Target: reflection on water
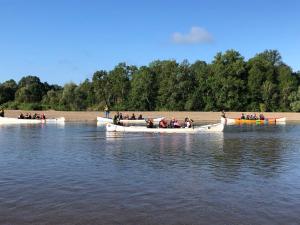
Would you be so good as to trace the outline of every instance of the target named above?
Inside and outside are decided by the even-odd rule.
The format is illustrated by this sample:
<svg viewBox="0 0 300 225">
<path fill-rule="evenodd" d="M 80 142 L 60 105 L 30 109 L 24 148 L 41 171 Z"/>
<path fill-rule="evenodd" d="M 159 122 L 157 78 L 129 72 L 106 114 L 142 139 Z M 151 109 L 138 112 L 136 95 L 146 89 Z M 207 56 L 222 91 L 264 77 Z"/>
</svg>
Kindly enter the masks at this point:
<svg viewBox="0 0 300 225">
<path fill-rule="evenodd" d="M 300 218 L 300 142 L 299 138 L 300 125 L 274 126 L 240 126 L 226 127 L 225 132 L 220 134 L 162 134 L 140 133 L 106 133 L 104 127 L 88 124 L 67 124 L 63 127 L 50 125 L 0 126 L 0 224 L 297 224 Z"/>
</svg>

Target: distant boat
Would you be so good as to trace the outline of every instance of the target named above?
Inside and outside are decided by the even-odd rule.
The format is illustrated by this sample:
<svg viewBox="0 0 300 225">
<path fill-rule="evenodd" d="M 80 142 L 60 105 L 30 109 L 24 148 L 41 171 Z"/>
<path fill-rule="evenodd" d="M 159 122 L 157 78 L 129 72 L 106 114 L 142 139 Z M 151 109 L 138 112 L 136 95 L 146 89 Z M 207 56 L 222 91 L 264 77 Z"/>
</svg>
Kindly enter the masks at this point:
<svg viewBox="0 0 300 225">
<path fill-rule="evenodd" d="M 260 125 L 267 124 L 285 124 L 286 120 L 286 118 L 285 117 L 277 118 L 266 118 L 263 120 L 258 119 L 254 120 L 245 119 L 235 118 L 225 118 L 221 117 L 221 123 L 224 124 L 228 125 L 243 124 L 262 124 Z"/>
<path fill-rule="evenodd" d="M 194 133 L 209 132 L 222 132 L 224 129 L 224 124 L 221 123 L 205 125 L 193 128 L 149 128 L 142 126 L 122 126 L 111 124 L 110 123 L 106 125 L 106 131 L 109 132 L 137 132 L 146 133 L 144 132 L 151 133 Z"/>
<path fill-rule="evenodd" d="M 0 124 L 33 124 L 50 123 L 57 123 L 61 124 L 65 123 L 65 118 L 63 117 L 56 118 L 42 119 L 22 119 L 14 118 L 4 117 L 0 117 Z"/>
<path fill-rule="evenodd" d="M 139 119 L 131 120 L 127 119 L 123 119 L 119 121 L 122 123 L 129 124 L 146 124 L 146 119 Z M 97 118 L 97 122 L 101 124 L 101 123 L 104 124 L 109 123 L 113 123 L 113 119 L 112 118 L 98 117 Z M 155 123 L 159 123 L 163 118 L 164 120 L 164 117 L 159 117 L 161 118 L 157 118 L 153 119 L 154 124 Z"/>
</svg>

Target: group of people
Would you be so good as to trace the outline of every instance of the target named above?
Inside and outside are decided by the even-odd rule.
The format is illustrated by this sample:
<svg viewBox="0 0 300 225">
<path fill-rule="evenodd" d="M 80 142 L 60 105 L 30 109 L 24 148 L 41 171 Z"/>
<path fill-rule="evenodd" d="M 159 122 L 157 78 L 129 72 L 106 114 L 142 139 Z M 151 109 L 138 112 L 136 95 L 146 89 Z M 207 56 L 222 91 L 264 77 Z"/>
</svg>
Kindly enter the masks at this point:
<svg viewBox="0 0 300 225">
<path fill-rule="evenodd" d="M 252 114 L 248 115 L 250 114 L 245 115 L 243 112 L 242 115 L 240 117 L 241 120 L 265 120 L 265 116 L 261 113 L 258 117 L 256 114 Z M 226 118 L 225 112 L 226 111 L 222 110 L 221 115 L 221 117 Z"/>
<path fill-rule="evenodd" d="M 178 120 L 173 117 L 172 118 L 168 124 L 168 122 L 165 118 L 160 121 L 159 124 L 159 128 L 191 128 L 193 124 L 193 120 L 187 117 L 184 120 L 184 121 L 183 125 L 180 124 Z"/>
<path fill-rule="evenodd" d="M 121 115 L 123 114 L 118 112 L 114 115 L 113 119 L 113 123 L 119 125 L 121 125 L 121 120 L 142 120 L 144 119 L 142 115 L 141 113 L 137 118 L 134 113 L 130 116 L 127 114 L 125 116 Z"/>
<path fill-rule="evenodd" d="M 25 115 L 22 113 L 21 113 L 18 118 L 19 119 L 46 119 L 46 117 L 44 113 L 40 114 L 42 115 L 36 113 L 35 112 L 32 116 L 31 113 L 26 113 Z M 5 116 L 4 109 L 1 109 L 0 113 L 0 117 L 4 117 Z"/>
<path fill-rule="evenodd" d="M 257 119 L 262 120 L 266 119 L 265 118 L 263 114 L 259 114 L 259 116 L 255 115 L 257 114 L 245 115 L 243 112 L 240 118 L 242 120 L 259 120 Z"/>
<path fill-rule="evenodd" d="M 21 113 L 18 118 L 19 119 L 46 119 L 46 117 L 44 113 L 40 114 L 42 115 L 36 113 L 35 112 L 32 116 L 31 113 L 26 113 L 25 115 L 22 113 Z"/>
<path fill-rule="evenodd" d="M 123 117 L 122 113 L 118 112 L 117 112 L 113 118 L 113 119 L 122 120 L 142 120 L 144 119 L 142 115 L 141 113 L 138 117 L 133 113 L 130 117 L 128 114 L 125 114 Z M 105 118 L 109 118 L 110 111 L 108 106 L 106 104 L 104 108 Z"/>
</svg>

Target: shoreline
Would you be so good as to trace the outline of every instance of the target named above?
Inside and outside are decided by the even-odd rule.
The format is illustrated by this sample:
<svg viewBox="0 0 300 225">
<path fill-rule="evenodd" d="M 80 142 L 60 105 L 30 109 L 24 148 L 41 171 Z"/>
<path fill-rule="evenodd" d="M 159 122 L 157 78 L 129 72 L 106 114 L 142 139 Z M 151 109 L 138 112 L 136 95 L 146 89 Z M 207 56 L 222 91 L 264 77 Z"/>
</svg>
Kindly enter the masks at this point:
<svg viewBox="0 0 300 225">
<path fill-rule="evenodd" d="M 120 111 L 123 115 L 127 114 L 131 116 L 133 112 L 137 118 L 141 113 L 144 119 L 145 118 L 166 117 L 167 119 L 175 118 L 182 121 L 186 117 L 192 118 L 196 122 L 207 121 L 216 122 L 220 122 L 221 112 L 211 112 L 189 111 Z M 5 110 L 5 116 L 10 117 L 17 118 L 22 111 L 23 114 L 30 113 L 32 114 L 37 113 L 44 113 L 47 118 L 65 117 L 66 122 L 96 122 L 97 115 L 98 116 L 104 117 L 104 111 L 60 111 L 50 110 L 46 111 L 16 110 Z M 288 121 L 300 121 L 300 113 L 290 112 L 268 112 L 264 113 L 265 117 L 271 118 L 286 117 Z M 260 112 L 226 112 L 226 116 L 229 118 L 238 118 L 242 113 L 247 114 L 255 114 L 259 116 Z M 110 117 L 115 115 L 116 111 L 110 112 Z"/>
</svg>

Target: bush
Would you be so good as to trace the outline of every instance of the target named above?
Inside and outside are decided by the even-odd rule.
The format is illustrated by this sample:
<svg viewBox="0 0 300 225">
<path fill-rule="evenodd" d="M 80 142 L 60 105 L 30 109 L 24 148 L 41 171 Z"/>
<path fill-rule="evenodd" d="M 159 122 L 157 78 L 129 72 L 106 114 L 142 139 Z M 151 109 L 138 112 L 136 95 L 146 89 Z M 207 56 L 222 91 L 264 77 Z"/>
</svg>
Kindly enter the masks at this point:
<svg viewBox="0 0 300 225">
<path fill-rule="evenodd" d="M 19 103 L 12 101 L 8 102 L 7 102 L 1 105 L 4 109 L 14 110 L 18 110 L 19 108 Z"/>
<path fill-rule="evenodd" d="M 264 103 L 261 103 L 259 104 L 260 112 L 266 112 L 266 105 Z"/>
<path fill-rule="evenodd" d="M 19 105 L 19 109 L 24 110 L 42 110 L 42 105 L 39 103 L 22 103 L 20 104 Z"/>
<path fill-rule="evenodd" d="M 300 112 L 300 101 L 296 101 L 294 102 L 293 102 L 290 104 L 292 111 L 296 112 Z"/>
</svg>

